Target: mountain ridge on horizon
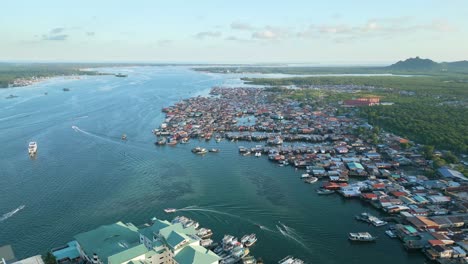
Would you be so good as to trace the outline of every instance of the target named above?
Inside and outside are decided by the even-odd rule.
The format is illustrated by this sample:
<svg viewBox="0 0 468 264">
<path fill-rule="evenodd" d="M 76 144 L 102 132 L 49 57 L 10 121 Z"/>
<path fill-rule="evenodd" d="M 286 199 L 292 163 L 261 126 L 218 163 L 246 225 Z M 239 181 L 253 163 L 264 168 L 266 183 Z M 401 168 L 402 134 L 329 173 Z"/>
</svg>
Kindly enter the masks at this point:
<svg viewBox="0 0 468 264">
<path fill-rule="evenodd" d="M 414 58 L 409 58 L 405 60 L 401 60 L 389 66 L 385 67 L 386 68 L 392 70 L 420 71 L 438 71 L 459 70 L 468 70 L 468 61 L 464 60 L 451 62 L 442 62 L 438 63 L 430 59 L 423 59 L 418 56 Z"/>
</svg>

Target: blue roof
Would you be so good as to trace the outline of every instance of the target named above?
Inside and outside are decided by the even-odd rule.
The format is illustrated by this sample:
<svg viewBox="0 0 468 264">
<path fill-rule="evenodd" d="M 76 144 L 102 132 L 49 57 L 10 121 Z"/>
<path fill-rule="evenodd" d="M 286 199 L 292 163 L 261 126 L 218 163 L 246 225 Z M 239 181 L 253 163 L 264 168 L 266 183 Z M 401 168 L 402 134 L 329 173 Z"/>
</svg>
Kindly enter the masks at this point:
<svg viewBox="0 0 468 264">
<path fill-rule="evenodd" d="M 457 178 L 464 180 L 467 180 L 461 172 L 447 168 L 448 167 L 443 167 L 438 169 L 439 173 L 444 177 Z"/>
</svg>

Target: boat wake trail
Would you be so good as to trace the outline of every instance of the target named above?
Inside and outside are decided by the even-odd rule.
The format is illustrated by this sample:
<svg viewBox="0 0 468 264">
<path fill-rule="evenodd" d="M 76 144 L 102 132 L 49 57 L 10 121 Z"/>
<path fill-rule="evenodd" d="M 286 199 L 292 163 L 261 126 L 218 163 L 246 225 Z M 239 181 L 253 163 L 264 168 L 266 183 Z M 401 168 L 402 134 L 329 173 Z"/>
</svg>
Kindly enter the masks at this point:
<svg viewBox="0 0 468 264">
<path fill-rule="evenodd" d="M 17 208 L 7 213 L 3 214 L 0 218 L 0 222 L 2 222 L 6 220 L 14 215 L 21 210 L 25 208 L 25 205 L 22 205 Z"/>
<path fill-rule="evenodd" d="M 175 210 L 177 211 L 181 211 L 198 212 L 202 212 L 213 213 L 223 215 L 242 220 L 248 222 L 253 225 L 258 226 L 260 229 L 274 233 L 278 233 L 277 232 L 265 226 L 259 224 L 249 219 L 236 215 L 216 210 L 215 209 L 198 207 L 196 205 L 192 205 L 192 206 L 185 207 L 180 209 Z"/>
<path fill-rule="evenodd" d="M 9 116 L 3 117 L 0 118 L 0 121 L 4 121 L 17 118 L 23 118 L 28 117 L 37 112 L 40 112 L 38 111 L 34 111 L 36 112 L 21 113 Z"/>
<path fill-rule="evenodd" d="M 299 244 L 304 248 L 310 253 L 310 251 L 309 247 L 306 246 L 304 242 L 300 241 L 302 240 L 295 230 L 279 222 L 279 225 L 276 225 L 277 228 L 280 233 L 284 236 L 291 239 Z"/>
<path fill-rule="evenodd" d="M 88 118 L 88 115 L 83 115 L 85 116 L 81 116 L 70 119 L 72 120 L 76 120 Z"/>
<path fill-rule="evenodd" d="M 187 208 L 177 209 L 177 211 L 194 211 L 209 212 L 213 213 L 220 214 L 236 218 L 244 219 L 243 218 L 239 216 L 234 215 L 229 213 L 219 211 L 211 209 L 208 209 L 196 207 L 189 207 L 191 208 Z M 245 219 L 244 220 L 250 221 L 246 219 Z"/>
<path fill-rule="evenodd" d="M 79 132 L 92 137 L 111 143 L 129 147 L 140 150 L 153 153 L 155 152 L 148 149 L 134 145 L 135 144 L 128 144 L 128 141 L 123 142 L 120 138 L 116 138 L 114 139 L 107 137 L 103 135 L 102 136 L 94 133 L 91 133 L 87 131 L 83 130 L 78 127 L 74 125 L 71 127 L 75 132 Z"/>
</svg>

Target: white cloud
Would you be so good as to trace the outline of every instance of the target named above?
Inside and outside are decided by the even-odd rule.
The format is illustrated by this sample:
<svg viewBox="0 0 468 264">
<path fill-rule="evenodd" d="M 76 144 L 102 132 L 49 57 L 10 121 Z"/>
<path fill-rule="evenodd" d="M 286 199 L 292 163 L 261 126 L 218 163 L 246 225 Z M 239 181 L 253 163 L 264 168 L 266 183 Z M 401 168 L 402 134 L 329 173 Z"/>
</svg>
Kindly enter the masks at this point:
<svg viewBox="0 0 468 264">
<path fill-rule="evenodd" d="M 277 27 L 267 26 L 264 29 L 253 32 L 251 37 L 254 39 L 273 40 L 279 40 L 287 38 L 291 35 L 292 35 L 290 31 L 286 29 Z"/>
<path fill-rule="evenodd" d="M 166 46 L 172 43 L 174 41 L 167 39 L 161 39 L 163 40 L 159 40 L 157 43 L 158 46 Z"/>
<path fill-rule="evenodd" d="M 270 30 L 264 30 L 262 31 L 254 32 L 252 35 L 253 38 L 264 39 L 274 39 L 278 38 L 278 35 L 274 32 Z"/>
<path fill-rule="evenodd" d="M 234 22 L 230 25 L 231 29 L 237 30 L 250 31 L 256 29 L 251 25 L 246 23 L 238 22 Z"/>
<path fill-rule="evenodd" d="M 444 20 L 433 20 L 429 27 L 429 31 L 430 30 L 441 32 L 453 32 L 457 30 L 457 28 L 446 21 Z"/>
<path fill-rule="evenodd" d="M 64 33 L 65 29 L 66 28 L 61 27 L 57 27 L 50 30 L 49 33 L 45 34 L 44 33 L 41 37 L 42 40 L 51 41 L 64 41 L 68 39 L 69 35 Z"/>
<path fill-rule="evenodd" d="M 209 37 L 215 38 L 220 37 L 221 37 L 222 33 L 218 31 L 203 31 L 205 32 L 200 32 L 194 35 L 195 38 L 199 39 L 203 39 Z"/>
</svg>

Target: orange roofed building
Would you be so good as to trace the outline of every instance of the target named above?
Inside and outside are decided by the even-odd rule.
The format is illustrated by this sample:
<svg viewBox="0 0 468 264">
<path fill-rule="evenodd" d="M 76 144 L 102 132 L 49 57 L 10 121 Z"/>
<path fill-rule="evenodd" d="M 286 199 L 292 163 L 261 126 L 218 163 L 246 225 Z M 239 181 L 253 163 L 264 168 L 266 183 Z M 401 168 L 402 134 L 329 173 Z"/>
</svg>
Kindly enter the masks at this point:
<svg viewBox="0 0 468 264">
<path fill-rule="evenodd" d="M 360 98 L 351 100 L 344 100 L 344 105 L 347 106 L 351 107 L 358 106 L 371 106 L 380 104 L 380 97 L 362 97 L 364 98 Z"/>
</svg>

